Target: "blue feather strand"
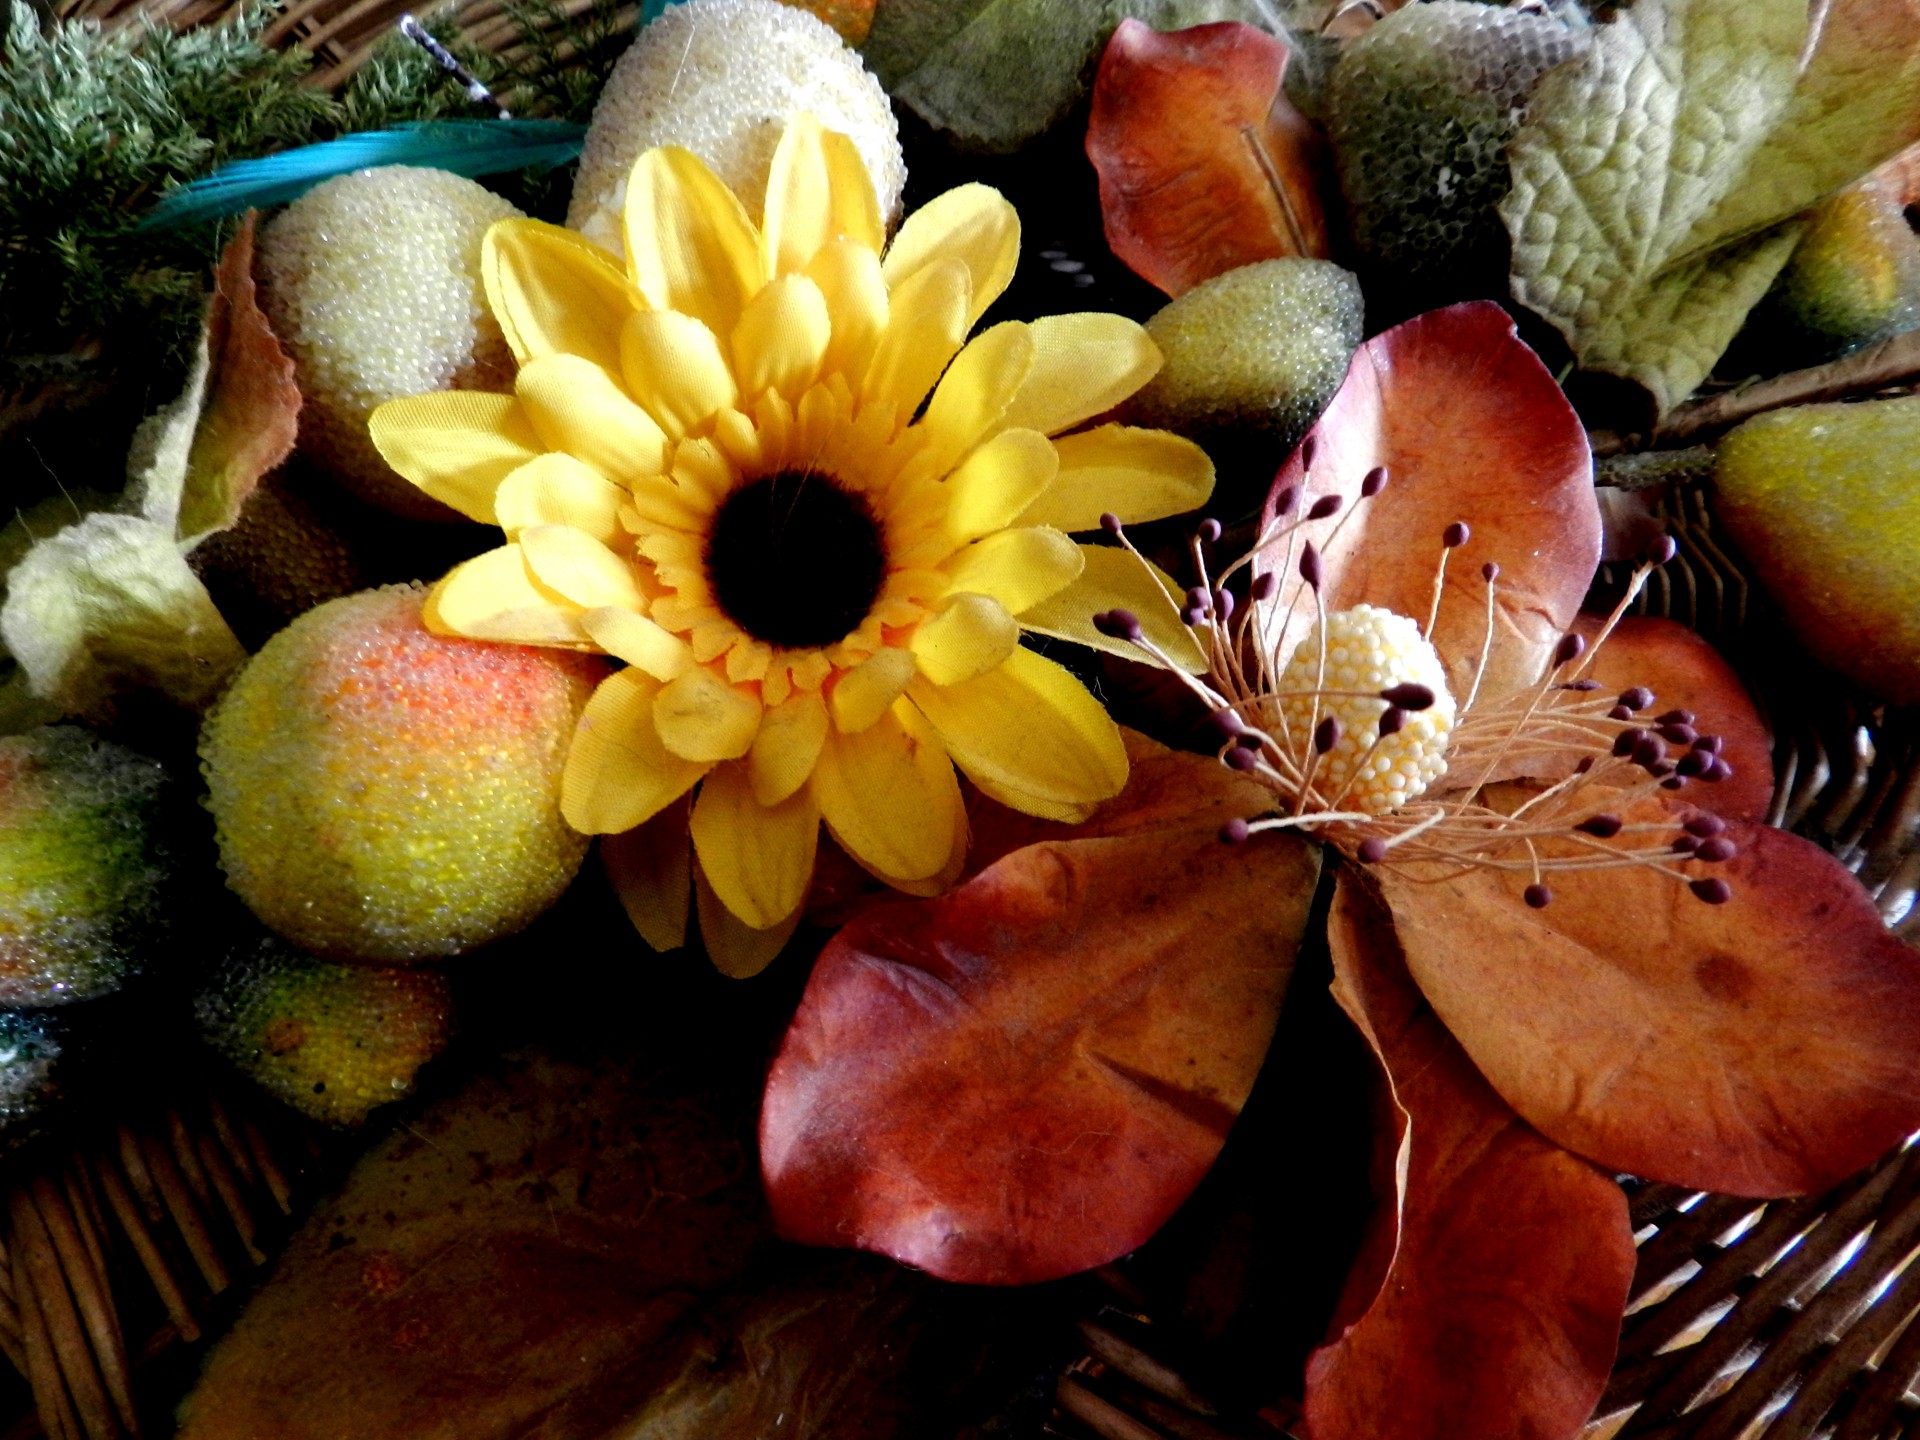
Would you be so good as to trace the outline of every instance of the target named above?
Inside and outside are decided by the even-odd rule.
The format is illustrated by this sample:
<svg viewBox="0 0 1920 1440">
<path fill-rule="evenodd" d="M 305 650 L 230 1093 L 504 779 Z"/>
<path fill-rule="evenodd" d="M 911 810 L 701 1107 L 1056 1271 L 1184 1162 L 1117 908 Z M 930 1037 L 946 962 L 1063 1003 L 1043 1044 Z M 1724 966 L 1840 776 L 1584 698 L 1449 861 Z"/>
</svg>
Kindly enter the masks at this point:
<svg viewBox="0 0 1920 1440">
<path fill-rule="evenodd" d="M 530 169 L 548 169 L 571 162 L 581 150 L 586 127 L 562 121 L 506 119 L 459 119 L 409 123 L 385 130 L 364 132 L 259 158 L 234 162 L 164 196 L 139 223 L 142 230 L 182 229 L 292 200 L 323 180 L 369 167 L 407 165 L 442 169 L 470 177 Z"/>
</svg>

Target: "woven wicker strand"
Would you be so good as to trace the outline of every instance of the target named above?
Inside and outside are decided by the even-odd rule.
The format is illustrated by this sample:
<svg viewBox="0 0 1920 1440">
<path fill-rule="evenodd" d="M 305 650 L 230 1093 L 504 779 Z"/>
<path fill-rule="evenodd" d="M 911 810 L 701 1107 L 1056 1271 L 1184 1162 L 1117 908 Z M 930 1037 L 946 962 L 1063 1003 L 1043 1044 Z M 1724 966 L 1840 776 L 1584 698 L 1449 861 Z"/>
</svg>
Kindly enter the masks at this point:
<svg viewBox="0 0 1920 1440">
<path fill-rule="evenodd" d="M 260 1239 L 291 1213 L 294 1187 L 287 1174 L 310 1168 L 317 1152 L 311 1130 L 248 1094 L 230 1102 L 216 1095 L 184 1100 L 144 1119 L 111 1121 L 65 1150 L 28 1157 L 10 1173 L 0 1224 L 0 1352 L 31 1388 L 39 1431 L 14 1427 L 7 1440 L 42 1432 L 55 1440 L 122 1440 L 142 1434 L 136 1371 L 176 1343 L 199 1340 L 208 1305 L 269 1256 Z M 147 1340 L 137 1353 L 129 1353 L 127 1324 L 138 1323 Z"/>
</svg>

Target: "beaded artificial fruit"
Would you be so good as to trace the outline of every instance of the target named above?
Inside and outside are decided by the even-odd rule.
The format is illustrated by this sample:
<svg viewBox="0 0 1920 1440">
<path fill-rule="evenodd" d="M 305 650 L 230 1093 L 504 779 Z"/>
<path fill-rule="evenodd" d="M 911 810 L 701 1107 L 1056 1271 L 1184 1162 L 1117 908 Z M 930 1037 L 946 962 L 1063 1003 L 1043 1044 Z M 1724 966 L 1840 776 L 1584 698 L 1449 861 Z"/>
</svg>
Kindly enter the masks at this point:
<svg viewBox="0 0 1920 1440">
<path fill-rule="evenodd" d="M 1592 1412 L 1611 1367 L 1635 1257 L 1619 1173 L 1754 1197 L 1815 1191 L 1839 1182 L 1920 1125 L 1920 967 L 1851 875 L 1818 847 L 1762 824 L 1770 792 L 1766 731 L 1729 670 L 1702 642 L 1665 622 L 1578 615 L 1601 552 L 1585 431 L 1502 309 L 1484 301 L 1431 312 L 1366 341 L 1320 422 L 1278 476 L 1251 556 L 1212 571 L 1213 522 L 1203 524 L 1183 617 L 1210 664 L 1198 677 L 1131 613 L 1108 608 L 1097 623 L 1138 655 L 1172 670 L 1212 714 L 1221 782 L 1182 779 L 1189 829 L 1168 817 L 1167 757 L 1076 833 L 977 855 L 978 872 L 944 898 L 870 911 L 826 946 L 769 1081 L 762 1122 L 762 1160 L 776 1219 L 796 1239 L 872 1247 L 955 1278 L 1033 1281 L 1127 1253 L 1166 1218 L 1133 1196 L 1197 1174 L 1193 1129 L 1167 1140 L 1166 1115 L 1236 1111 L 1252 1081 L 1209 1060 L 1265 1035 L 1273 1016 L 1233 986 L 1252 968 L 1245 917 L 1268 914 L 1271 949 L 1297 939 L 1325 852 L 1339 852 L 1328 931 L 1336 996 L 1374 1048 L 1390 1084 L 1392 1121 L 1377 1138 L 1384 1189 L 1331 1333 L 1308 1367 L 1306 1409 L 1315 1440 L 1574 1433 Z M 1093 1103 L 1035 1079 L 1033 1051 L 1128 1078 Z M 1085 982 L 1051 981 L 1032 948 L 1081 945 Z M 1156 987 L 1158 1042 L 1143 1047 L 1125 997 Z M 1197 962 L 1212 967 L 1218 998 L 1165 976 Z M 1193 824 L 1216 836 L 1214 870 L 1188 862 Z M 1159 841 L 1143 855 L 1112 839 L 1152 824 Z M 1197 904 L 1206 924 L 1170 937 L 1168 917 Z M 922 1074 L 922 1054 L 961 1076 Z"/>
<path fill-rule="evenodd" d="M 667 147 L 640 156 L 626 186 L 626 268 L 573 232 L 525 220 L 495 225 L 482 253 L 488 296 L 520 364 L 515 395 L 445 393 L 392 402 L 374 414 L 372 435 L 391 464 L 428 494 L 507 532 L 507 544 L 454 570 L 431 593 L 428 626 L 474 638 L 601 651 L 626 663 L 597 689 L 573 735 L 560 803 L 581 832 L 626 836 L 608 860 L 648 941 L 670 949 L 685 936 L 689 834 L 708 950 L 731 973 L 752 973 L 775 955 L 797 922 L 813 874 L 820 823 L 859 864 L 898 888 L 932 894 L 958 874 L 968 832 L 955 764 L 985 793 L 1025 812 L 1076 820 L 1123 787 L 1128 765 L 1117 727 L 1073 674 L 1018 643 L 1024 629 L 1110 646 L 1090 625 L 1093 612 L 1126 603 L 1180 645 L 1169 593 L 1150 573 L 1068 538 L 1114 508 L 1141 521 L 1192 509 L 1210 493 L 1213 466 L 1193 443 L 1163 432 L 1112 425 L 1076 430 L 1141 388 L 1161 359 L 1141 327 L 1118 316 L 1083 314 L 1004 323 L 966 338 L 1015 270 L 1019 218 L 996 191 L 969 184 L 930 201 L 887 244 L 871 178 L 851 142 L 802 116 L 775 151 L 761 226 L 693 154 Z"/>
</svg>

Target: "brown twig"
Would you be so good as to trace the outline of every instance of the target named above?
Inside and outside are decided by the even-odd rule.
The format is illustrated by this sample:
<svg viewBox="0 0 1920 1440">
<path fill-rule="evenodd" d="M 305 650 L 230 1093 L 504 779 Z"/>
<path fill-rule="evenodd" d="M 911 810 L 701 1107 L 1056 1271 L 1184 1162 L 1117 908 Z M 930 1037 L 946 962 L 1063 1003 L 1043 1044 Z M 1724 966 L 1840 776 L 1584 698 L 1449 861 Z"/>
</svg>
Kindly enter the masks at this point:
<svg viewBox="0 0 1920 1440">
<path fill-rule="evenodd" d="M 1790 405 L 1809 404 L 1858 396 L 1920 379 L 1920 329 L 1900 334 L 1826 364 L 1791 372 L 1683 405 L 1671 413 L 1645 448 L 1672 449 L 1707 442 L 1753 416 Z M 1608 457 L 1639 448 L 1633 437 L 1609 431 L 1597 431 L 1590 437 L 1596 457 Z"/>
</svg>

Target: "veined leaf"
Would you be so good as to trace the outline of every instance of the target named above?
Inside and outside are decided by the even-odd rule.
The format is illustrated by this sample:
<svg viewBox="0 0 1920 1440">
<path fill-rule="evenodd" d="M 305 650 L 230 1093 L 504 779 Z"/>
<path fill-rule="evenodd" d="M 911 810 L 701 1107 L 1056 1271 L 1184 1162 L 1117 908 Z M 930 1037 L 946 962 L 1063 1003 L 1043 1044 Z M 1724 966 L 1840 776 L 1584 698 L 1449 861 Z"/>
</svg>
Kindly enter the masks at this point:
<svg viewBox="0 0 1920 1440">
<path fill-rule="evenodd" d="M 1624 376 L 1646 386 L 1663 413 L 1700 383 L 1788 258 L 1799 230 L 1781 223 L 1920 136 L 1920 0 L 1818 0 L 1810 12 L 1808 0 L 1647 0 L 1598 30 L 1589 55 L 1543 80 L 1510 152 L 1514 187 L 1500 208 L 1514 243 L 1512 294 L 1562 329 L 1583 366 Z"/>
<path fill-rule="evenodd" d="M 1103 221 L 1108 244 L 1132 269 L 1173 296 L 1237 266 L 1284 256 L 1326 257 L 1328 244 L 1322 197 L 1326 181 L 1325 144 L 1280 88 L 1291 51 L 1283 41 L 1244 24 L 1217 24 L 1164 35 L 1130 19 L 1122 23 L 1105 49 L 1095 83 L 1086 151 L 1100 174 Z"/>
<path fill-rule="evenodd" d="M 1137 1247 L 1163 1223 L 1210 1167 L 1265 1055 L 1319 872 L 1315 846 L 1280 833 L 1231 848 L 1217 841 L 1220 806 L 1247 815 L 1266 805 L 1265 792 L 1212 760 L 1136 743 L 1132 784 L 1096 815 L 1085 838 L 1075 829 L 1013 850 L 943 897 L 867 908 L 826 946 L 769 1077 L 761 1123 L 762 1169 L 776 1222 L 789 1239 L 873 1249 L 946 1278 L 976 1283 L 1025 1284 L 1093 1267 Z"/>
<path fill-rule="evenodd" d="M 1516 1116 L 1483 1079 L 1414 987 L 1383 908 L 1343 875 L 1328 923 L 1337 998 L 1373 1047 L 1390 1086 L 1394 1121 L 1376 1137 L 1376 1211 L 1328 1341 L 1308 1362 L 1307 1417 L 1317 1440 L 1493 1440 L 1498 1437 L 1572 1436 L 1591 1412 L 1610 1371 L 1635 1255 L 1624 1197 L 1611 1176 L 1556 1147 Z"/>
</svg>

